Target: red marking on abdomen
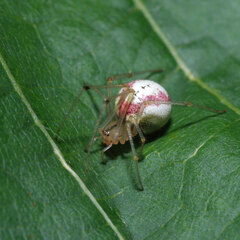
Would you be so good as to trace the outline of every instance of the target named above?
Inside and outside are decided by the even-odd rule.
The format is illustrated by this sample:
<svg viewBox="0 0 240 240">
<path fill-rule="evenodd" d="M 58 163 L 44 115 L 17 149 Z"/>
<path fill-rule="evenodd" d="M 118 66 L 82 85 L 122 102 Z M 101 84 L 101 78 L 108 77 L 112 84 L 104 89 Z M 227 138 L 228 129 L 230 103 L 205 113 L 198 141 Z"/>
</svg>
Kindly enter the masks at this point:
<svg viewBox="0 0 240 240">
<path fill-rule="evenodd" d="M 164 92 L 160 91 L 159 90 L 158 95 L 149 95 L 138 99 L 142 102 L 136 103 L 131 103 L 129 104 L 125 101 L 122 103 L 119 109 L 119 114 L 120 116 L 124 115 L 125 110 L 126 111 L 126 115 L 125 116 L 132 114 L 137 114 L 139 111 L 143 102 L 148 101 L 166 101 L 166 102 L 170 101 L 170 97 L 165 94 Z M 157 106 L 161 105 L 161 103 L 158 103 Z M 127 107 L 127 112 L 126 110 Z"/>
<path fill-rule="evenodd" d="M 137 80 L 133 81 L 127 84 L 131 87 L 129 88 L 133 88 L 133 84 L 134 85 L 136 81 Z"/>
</svg>

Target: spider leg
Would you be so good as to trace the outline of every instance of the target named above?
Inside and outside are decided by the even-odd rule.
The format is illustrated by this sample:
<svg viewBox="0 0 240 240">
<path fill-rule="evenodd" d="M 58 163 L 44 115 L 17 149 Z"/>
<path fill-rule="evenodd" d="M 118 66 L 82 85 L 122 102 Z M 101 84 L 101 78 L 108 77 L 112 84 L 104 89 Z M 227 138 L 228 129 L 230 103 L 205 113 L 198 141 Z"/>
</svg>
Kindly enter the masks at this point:
<svg viewBox="0 0 240 240">
<path fill-rule="evenodd" d="M 127 124 L 127 130 L 129 138 L 132 151 L 133 155 L 133 159 L 135 163 L 137 175 L 140 186 L 140 189 L 141 191 L 144 190 L 142 182 L 140 175 L 138 164 L 138 159 L 134 145 L 131 131 L 131 125 L 128 121 L 126 124 Z"/>
<path fill-rule="evenodd" d="M 112 139 L 112 143 L 103 149 L 101 154 L 102 160 L 102 164 L 103 162 L 105 165 L 106 161 L 104 159 L 104 152 L 105 152 L 112 147 L 113 144 L 119 135 L 119 131 L 120 133 L 122 126 L 123 128 L 123 124 L 128 107 L 131 102 L 133 95 L 133 90 L 129 89 L 128 89 L 123 92 L 119 94 L 112 97 L 111 98 L 110 100 L 117 97 L 122 97 L 118 103 L 117 104 L 117 108 L 118 110 L 120 105 L 121 106 L 123 102 L 127 99 L 125 106 L 121 113 L 121 116 L 118 117 L 117 126 L 116 130 Z M 116 113 L 114 109 L 100 127 L 103 128 L 111 121 L 113 117 Z"/>
<path fill-rule="evenodd" d="M 123 123 L 123 119 L 124 120 L 127 109 L 127 106 L 124 111 L 124 114 L 120 117 L 118 119 L 117 125 L 117 129 L 112 140 L 112 143 L 103 149 L 101 153 L 102 161 L 103 164 L 106 164 L 106 160 L 104 158 L 104 152 L 105 152 L 112 147 L 113 144 L 118 136 Z M 104 122 L 102 125 L 103 125 L 103 127 L 107 125 L 112 119 L 112 117 L 115 115 L 110 114 L 108 118 Z M 130 94 L 131 90 L 130 92 L 126 92 L 129 90 L 125 90 L 127 91 L 117 95 L 124 96 L 129 94 Z M 124 100 L 124 97 L 119 101 L 118 105 L 120 106 Z M 115 114 L 115 111 L 112 112 Z"/>
<path fill-rule="evenodd" d="M 149 70 L 134 72 L 125 73 L 111 76 L 109 77 L 108 77 L 107 81 L 109 85 L 110 82 L 111 84 L 113 80 L 115 80 L 125 78 L 130 78 L 134 76 L 139 74 L 150 73 L 159 73 L 164 71 L 161 69 L 155 69 L 153 70 Z"/>
<path fill-rule="evenodd" d="M 141 106 L 138 113 L 137 118 L 137 123 L 139 123 L 143 112 L 145 108 L 147 105 L 156 104 L 162 104 L 175 105 L 189 107 L 194 107 L 202 109 L 208 111 L 220 114 L 222 114 L 226 112 L 226 110 L 218 110 L 211 108 L 200 105 L 194 104 L 190 102 L 182 102 L 164 101 L 153 101 L 149 100 L 151 101 L 144 101 Z"/>
<path fill-rule="evenodd" d="M 86 172 L 88 171 L 89 161 L 89 159 L 91 148 L 97 137 L 95 136 L 99 127 L 100 121 L 104 111 L 104 108 L 108 106 L 110 102 L 111 101 L 120 96 L 128 95 L 133 92 L 131 91 L 133 90 L 127 90 L 124 92 L 113 96 L 109 99 L 104 99 L 104 103 L 101 109 L 96 123 L 95 126 L 92 137 L 88 145 L 87 146 L 87 159 L 86 168 Z M 124 116 L 119 118 L 118 123 L 118 129 L 115 134 L 113 141 L 114 142 L 118 135 L 125 115 Z M 102 125 L 105 125 L 109 123 L 115 115 L 116 114 L 114 110 L 112 110 L 112 112 L 107 118 Z M 112 146 L 112 144 L 110 144 L 110 145 L 103 149 L 102 152 L 102 162 L 105 163 L 107 162 L 104 159 L 104 152 L 111 148 Z M 124 97 L 120 102 L 119 104 L 121 105 L 124 100 Z M 127 111 L 127 108 L 126 109 Z"/>
<path fill-rule="evenodd" d="M 128 95 L 133 90 L 127 90 L 124 92 L 111 97 L 110 99 L 104 99 L 104 102 L 99 114 L 98 118 L 96 122 L 92 137 L 88 145 L 87 146 L 87 156 L 86 171 L 88 171 L 89 161 L 89 159 L 91 148 L 93 144 L 97 138 L 96 136 L 97 130 L 99 127 L 100 121 L 104 111 L 105 107 L 107 107 L 111 101 L 120 96 Z M 109 123 L 115 115 L 116 114 L 114 110 L 113 110 L 107 118 L 102 125 L 104 124 L 105 125 Z M 102 162 L 105 163 L 107 162 L 104 159 L 104 152 L 108 150 L 113 145 L 111 144 L 102 150 Z M 119 123 L 119 127 L 117 133 L 116 132 L 116 137 L 118 136 L 123 120 L 124 119 L 121 119 L 121 123 Z M 122 101 L 124 101 L 124 97 L 120 102 L 119 104 L 122 104 Z M 115 142 L 115 139 L 114 140 Z"/>
<path fill-rule="evenodd" d="M 61 130 L 65 122 L 75 107 L 79 101 L 84 91 L 90 90 L 92 89 L 96 91 L 103 99 L 104 101 L 109 102 L 108 98 L 100 91 L 100 89 L 105 88 L 119 88 L 125 87 L 129 88 L 128 84 L 122 84 L 107 86 L 109 85 L 100 85 L 96 86 L 90 85 L 85 84 L 71 105 L 69 109 L 63 118 L 58 127 L 55 135 L 55 139 L 58 140 L 58 137 Z"/>
<path fill-rule="evenodd" d="M 120 100 L 117 104 L 117 109 L 119 108 L 124 101 L 126 96 L 131 92 L 133 91 L 129 89 L 129 85 L 127 90 L 123 92 L 113 96 L 108 99 L 109 101 L 110 102 L 118 97 L 119 97 L 123 98 L 121 99 Z M 100 125 L 100 128 L 104 128 L 114 117 L 115 115 L 116 117 L 116 112 L 114 109 L 109 112 L 107 117 L 104 122 Z"/>
<path fill-rule="evenodd" d="M 104 152 L 105 152 L 112 147 L 112 144 L 109 145 L 103 149 L 101 153 L 102 163 L 105 164 L 106 164 L 106 160 L 104 158 Z"/>
<path fill-rule="evenodd" d="M 128 92 L 125 92 L 126 99 L 122 98 L 122 100 L 120 104 L 118 105 L 121 106 L 123 102 L 125 102 L 124 107 L 121 111 L 121 114 L 119 114 L 117 125 L 117 130 L 114 135 L 113 139 L 113 143 L 114 143 L 119 134 L 120 128 L 121 128 L 127 112 L 128 108 L 131 103 L 134 96 L 134 90 L 130 89 L 129 90 Z"/>
<path fill-rule="evenodd" d="M 89 159 L 91 148 L 94 142 L 95 137 L 99 124 L 105 108 L 106 106 L 109 102 L 104 101 L 104 103 L 100 111 L 100 113 L 96 122 L 94 130 L 90 141 L 88 145 L 87 157 L 86 166 L 86 172 L 88 172 L 89 160 Z"/>
<path fill-rule="evenodd" d="M 169 102 L 172 104 L 170 105 L 177 105 L 181 106 L 194 107 L 202 109 L 208 111 L 221 114 L 226 112 L 226 110 L 218 110 L 211 108 L 196 104 L 189 102 L 171 102 L 173 101 Z"/>
<path fill-rule="evenodd" d="M 146 141 L 146 140 L 142 131 L 140 127 L 136 121 L 133 121 L 134 124 L 140 137 L 141 141 L 141 146 L 139 158 L 141 161 L 142 157 L 142 153 L 144 145 Z"/>
<path fill-rule="evenodd" d="M 127 90 L 124 92 L 113 96 L 109 99 L 104 98 L 104 102 L 99 114 L 98 118 L 96 122 L 94 130 L 90 141 L 88 145 L 87 146 L 87 157 L 86 168 L 86 172 L 88 171 L 89 161 L 89 159 L 91 148 L 93 144 L 97 138 L 96 136 L 97 130 L 99 127 L 100 121 L 102 117 L 105 107 L 107 107 L 111 101 L 120 96 L 124 96 L 125 95 L 130 94 L 131 90 Z M 115 115 L 116 114 L 114 110 L 113 110 L 104 122 L 105 125 L 112 120 L 112 119 Z M 102 162 L 105 163 L 107 162 L 104 159 L 104 152 L 108 150 L 112 145 L 111 143 L 110 145 L 103 149 L 102 152 Z M 119 123 L 119 128 L 117 133 L 116 135 L 117 137 L 119 132 L 122 124 L 122 120 L 120 124 Z M 124 97 L 121 102 L 120 100 L 120 104 L 124 101 Z"/>
<path fill-rule="evenodd" d="M 62 128 L 64 123 L 67 119 L 74 108 L 77 104 L 84 90 L 87 90 L 83 88 L 82 88 L 80 92 L 77 97 L 76 97 L 74 101 L 65 115 L 60 123 L 56 132 L 55 139 L 58 140 L 58 138 L 60 131 Z"/>
<path fill-rule="evenodd" d="M 100 138 L 102 137 L 100 136 L 96 136 L 95 138 L 94 136 L 93 143 L 96 143 L 94 142 Z M 84 152 L 88 152 L 89 146 L 90 148 L 89 144 L 84 148 Z"/>
</svg>

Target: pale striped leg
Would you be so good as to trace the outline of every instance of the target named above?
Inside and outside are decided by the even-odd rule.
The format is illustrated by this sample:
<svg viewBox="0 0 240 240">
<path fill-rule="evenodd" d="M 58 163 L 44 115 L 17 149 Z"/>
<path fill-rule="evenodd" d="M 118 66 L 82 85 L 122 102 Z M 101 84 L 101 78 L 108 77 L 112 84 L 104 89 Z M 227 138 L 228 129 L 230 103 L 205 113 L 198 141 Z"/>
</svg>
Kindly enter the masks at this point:
<svg viewBox="0 0 240 240">
<path fill-rule="evenodd" d="M 138 180 L 140 185 L 140 189 L 141 191 L 144 190 L 142 182 L 140 175 L 138 164 L 138 159 L 134 145 L 132 137 L 131 128 L 131 127 L 130 123 L 127 123 L 127 130 L 128 134 L 131 147 L 133 155 L 133 159 L 135 163 L 137 175 Z"/>
</svg>

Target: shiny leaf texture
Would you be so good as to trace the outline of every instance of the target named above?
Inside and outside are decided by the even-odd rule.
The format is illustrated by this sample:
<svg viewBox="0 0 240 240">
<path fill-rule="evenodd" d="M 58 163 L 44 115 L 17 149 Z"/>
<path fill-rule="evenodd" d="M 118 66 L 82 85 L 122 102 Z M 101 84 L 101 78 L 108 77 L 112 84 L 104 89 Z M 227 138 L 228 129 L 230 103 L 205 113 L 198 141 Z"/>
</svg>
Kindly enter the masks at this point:
<svg viewBox="0 0 240 240">
<path fill-rule="evenodd" d="M 35 0 L 17 1 L 0 1 L 0 124 L 0 205 L 0 239 L 145 239 L 240 239 L 240 124 L 239 120 L 240 108 L 240 50 L 239 39 L 240 5 L 239 1 L 147 0 L 99 1 L 95 0 L 43 1 Z M 163 85 L 175 101 L 190 101 L 200 105 L 227 110 L 227 114 L 215 114 L 195 108 L 174 107 L 170 121 L 161 131 L 148 136 L 143 152 L 144 158 L 139 165 L 145 190 L 141 192 L 136 189 L 136 177 L 129 142 L 121 146 L 115 146 L 106 153 L 107 165 L 100 164 L 102 144 L 98 140 L 94 145 L 90 156 L 89 171 L 85 172 L 86 156 L 84 149 L 91 137 L 102 103 L 101 97 L 92 92 L 84 93 L 78 105 L 64 125 L 58 143 L 54 137 L 58 125 L 85 82 L 95 85 L 105 84 L 107 77 L 118 73 L 163 68 L 163 74 L 141 74 L 133 79 L 151 79 Z M 136 137 L 135 145 L 140 151 L 140 144 Z M 123 83 L 131 80 L 123 79 L 117 82 Z"/>
</svg>

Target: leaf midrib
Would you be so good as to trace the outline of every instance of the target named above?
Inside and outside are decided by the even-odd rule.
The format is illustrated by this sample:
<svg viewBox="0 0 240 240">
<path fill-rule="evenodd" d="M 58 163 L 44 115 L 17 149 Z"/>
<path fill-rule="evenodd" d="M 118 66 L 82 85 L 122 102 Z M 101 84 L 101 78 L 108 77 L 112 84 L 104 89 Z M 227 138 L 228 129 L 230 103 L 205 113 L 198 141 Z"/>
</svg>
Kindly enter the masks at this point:
<svg viewBox="0 0 240 240">
<path fill-rule="evenodd" d="M 51 146 L 52 146 L 54 154 L 55 154 L 61 163 L 64 168 L 73 176 L 80 186 L 85 194 L 86 194 L 101 214 L 112 229 L 119 239 L 123 240 L 124 238 L 117 228 L 100 205 L 87 187 L 82 180 L 72 168 L 68 165 L 63 156 L 63 155 L 58 147 L 55 143 L 54 141 L 47 131 L 45 127 L 41 122 L 28 101 L 24 95 L 20 87 L 11 72 L 8 66 L 1 53 L 0 54 L 0 62 L 8 77 L 14 89 L 17 93 L 29 112 L 29 113 L 33 119 L 34 123 L 38 126 L 47 139 Z"/>
</svg>

